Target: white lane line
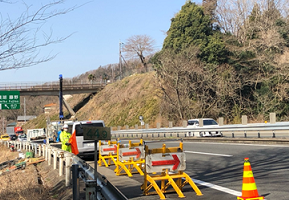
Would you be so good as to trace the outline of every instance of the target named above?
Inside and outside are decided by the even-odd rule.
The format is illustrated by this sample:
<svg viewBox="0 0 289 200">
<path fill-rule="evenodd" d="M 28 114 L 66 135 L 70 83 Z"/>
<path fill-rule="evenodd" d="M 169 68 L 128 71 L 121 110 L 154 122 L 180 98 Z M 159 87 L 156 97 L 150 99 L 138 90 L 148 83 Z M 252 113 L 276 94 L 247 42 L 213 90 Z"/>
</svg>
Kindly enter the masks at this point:
<svg viewBox="0 0 289 200">
<path fill-rule="evenodd" d="M 210 153 L 201 152 L 191 151 L 183 151 L 186 153 L 199 154 L 210 155 L 217 156 L 228 157 L 232 157 L 233 155 L 220 154 Z"/>
<path fill-rule="evenodd" d="M 253 146 L 268 147 L 278 147 L 282 148 L 284 147 L 289 148 L 289 145 L 275 145 L 271 144 L 273 145 L 269 144 L 255 144 L 257 143 L 251 144 L 239 143 L 235 143 L 223 142 L 225 143 L 220 142 L 216 143 L 212 142 L 186 142 L 188 141 L 182 143 L 191 143 L 206 144 L 213 144 L 220 145 L 218 144 L 227 145 L 232 145 L 236 146 L 234 145 L 245 146 Z"/>
<path fill-rule="evenodd" d="M 220 186 L 210 183 L 209 183 L 199 180 L 191 178 L 195 183 L 200 185 L 208 187 L 213 189 L 218 190 L 222 192 L 230 194 L 236 196 L 242 196 L 242 192 L 240 192 L 230 189 Z"/>
</svg>

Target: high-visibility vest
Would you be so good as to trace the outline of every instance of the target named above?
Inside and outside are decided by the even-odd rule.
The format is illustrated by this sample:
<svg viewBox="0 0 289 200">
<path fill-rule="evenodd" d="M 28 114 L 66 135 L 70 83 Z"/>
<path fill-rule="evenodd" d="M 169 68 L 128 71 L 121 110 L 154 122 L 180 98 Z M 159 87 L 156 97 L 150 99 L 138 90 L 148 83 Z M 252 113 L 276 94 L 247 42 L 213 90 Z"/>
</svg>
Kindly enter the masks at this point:
<svg viewBox="0 0 289 200">
<path fill-rule="evenodd" d="M 62 131 L 60 135 L 60 139 L 62 144 L 62 150 L 68 151 L 69 152 L 73 152 L 71 151 L 71 147 L 70 145 L 66 145 L 65 143 L 69 143 L 69 140 L 71 136 L 71 134 L 65 131 Z"/>
</svg>

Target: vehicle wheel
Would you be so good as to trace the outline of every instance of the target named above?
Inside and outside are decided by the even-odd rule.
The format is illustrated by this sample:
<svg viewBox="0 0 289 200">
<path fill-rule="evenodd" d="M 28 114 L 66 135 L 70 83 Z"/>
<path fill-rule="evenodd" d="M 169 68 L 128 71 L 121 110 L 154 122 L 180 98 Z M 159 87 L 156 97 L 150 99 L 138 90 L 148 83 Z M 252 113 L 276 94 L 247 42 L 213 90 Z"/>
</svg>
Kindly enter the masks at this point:
<svg viewBox="0 0 289 200">
<path fill-rule="evenodd" d="M 200 137 L 203 137 L 204 136 L 202 132 L 199 133 Z"/>
</svg>

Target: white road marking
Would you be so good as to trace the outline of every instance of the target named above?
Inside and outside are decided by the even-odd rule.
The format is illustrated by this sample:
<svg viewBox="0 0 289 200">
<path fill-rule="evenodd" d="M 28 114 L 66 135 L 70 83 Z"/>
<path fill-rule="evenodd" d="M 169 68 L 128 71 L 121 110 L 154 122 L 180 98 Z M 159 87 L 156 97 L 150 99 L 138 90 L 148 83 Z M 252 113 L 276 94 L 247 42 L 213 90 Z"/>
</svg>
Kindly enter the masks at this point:
<svg viewBox="0 0 289 200">
<path fill-rule="evenodd" d="M 227 188 L 220 186 L 210 183 L 205 182 L 200 180 L 194 179 L 193 178 L 191 179 L 195 182 L 194 183 L 204 186 L 217 190 L 221 191 L 222 192 L 230 194 L 236 196 L 242 196 L 242 192 L 240 192 Z"/>
<path fill-rule="evenodd" d="M 232 157 L 233 155 L 222 154 L 210 153 L 201 152 L 191 151 L 183 151 L 186 153 L 199 154 L 210 155 L 217 156 L 228 157 Z"/>
<path fill-rule="evenodd" d="M 199 143 L 204 144 L 215 144 L 230 145 L 235 145 L 233 146 L 237 145 L 244 146 L 242 145 L 247 146 L 253 146 L 268 147 L 278 147 L 282 148 L 285 147 L 289 148 L 289 145 L 275 145 L 271 144 L 273 145 L 268 144 L 270 145 L 264 144 L 254 144 L 256 143 L 252 144 L 238 143 L 226 143 L 228 142 L 224 143 L 218 142 L 219 143 L 209 142 L 189 142 L 187 141 L 182 143 L 196 143 L 201 144 Z"/>
</svg>

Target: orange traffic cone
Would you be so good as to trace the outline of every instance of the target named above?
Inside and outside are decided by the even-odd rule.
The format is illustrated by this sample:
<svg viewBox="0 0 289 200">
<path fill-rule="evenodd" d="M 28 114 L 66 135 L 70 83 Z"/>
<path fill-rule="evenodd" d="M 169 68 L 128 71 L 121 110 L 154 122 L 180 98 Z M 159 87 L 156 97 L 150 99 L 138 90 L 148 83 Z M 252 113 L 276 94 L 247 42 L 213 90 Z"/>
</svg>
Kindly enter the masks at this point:
<svg viewBox="0 0 289 200">
<path fill-rule="evenodd" d="M 242 195 L 241 197 L 237 197 L 237 199 L 242 200 L 261 200 L 265 198 L 263 196 L 259 196 L 256 185 L 251 167 L 249 160 L 249 158 L 244 158 L 244 162 L 243 177 L 242 191 Z"/>
</svg>

